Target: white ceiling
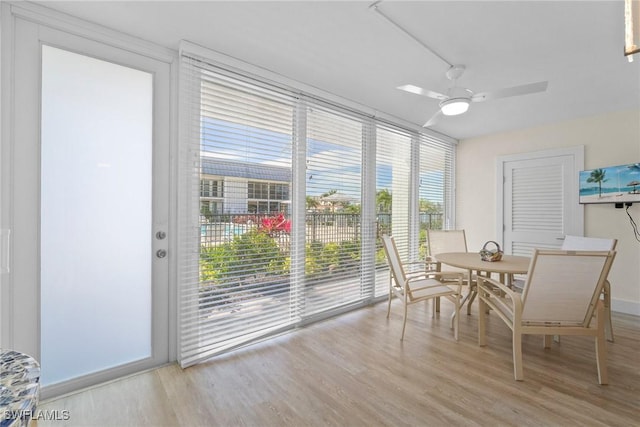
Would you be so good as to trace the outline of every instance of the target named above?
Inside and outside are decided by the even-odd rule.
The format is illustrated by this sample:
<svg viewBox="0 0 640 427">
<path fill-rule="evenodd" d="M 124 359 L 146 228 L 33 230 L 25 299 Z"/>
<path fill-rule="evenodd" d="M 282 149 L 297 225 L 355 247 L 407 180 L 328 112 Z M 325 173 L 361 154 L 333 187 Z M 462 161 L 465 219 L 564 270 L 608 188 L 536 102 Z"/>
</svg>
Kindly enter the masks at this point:
<svg viewBox="0 0 640 427">
<path fill-rule="evenodd" d="M 631 64 L 623 55 L 623 1 L 445 1 L 387 1 L 378 4 L 380 9 L 451 63 L 466 65 L 467 69 L 457 84 L 479 92 L 547 80 L 549 84 L 547 92 L 472 104 L 469 112 L 461 116 L 443 118 L 433 129 L 455 138 L 462 139 L 617 111 L 640 109 L 640 56 Z M 45 6 L 175 49 L 182 38 L 416 124 L 421 125 L 438 109 L 438 101 L 399 91 L 396 86 L 410 83 L 444 93 L 449 83 L 445 76 L 447 65 L 369 8 L 372 1 L 286 1 L 282 2 L 212 1 L 57 2 L 45 1 Z"/>
</svg>

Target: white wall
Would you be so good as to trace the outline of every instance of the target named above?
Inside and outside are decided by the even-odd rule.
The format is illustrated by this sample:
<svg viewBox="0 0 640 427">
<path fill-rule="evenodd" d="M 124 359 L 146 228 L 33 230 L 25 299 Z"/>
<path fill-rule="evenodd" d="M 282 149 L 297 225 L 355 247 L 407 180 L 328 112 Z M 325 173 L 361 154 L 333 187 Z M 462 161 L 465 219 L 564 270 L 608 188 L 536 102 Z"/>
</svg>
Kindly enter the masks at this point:
<svg viewBox="0 0 640 427">
<path fill-rule="evenodd" d="M 485 241 L 495 239 L 497 235 L 495 222 L 496 212 L 496 156 L 581 145 L 585 145 L 585 169 L 629 163 L 640 162 L 640 111 L 634 110 L 591 117 L 534 128 L 459 141 L 457 149 L 456 227 L 465 229 L 470 251 L 479 250 Z M 624 209 L 616 209 L 611 205 L 585 205 L 585 236 L 618 238 L 616 259 L 609 277 L 612 286 L 613 310 L 640 315 L 640 243 L 634 239 L 632 227 Z M 640 226 L 640 204 L 634 204 L 628 211 Z"/>
</svg>

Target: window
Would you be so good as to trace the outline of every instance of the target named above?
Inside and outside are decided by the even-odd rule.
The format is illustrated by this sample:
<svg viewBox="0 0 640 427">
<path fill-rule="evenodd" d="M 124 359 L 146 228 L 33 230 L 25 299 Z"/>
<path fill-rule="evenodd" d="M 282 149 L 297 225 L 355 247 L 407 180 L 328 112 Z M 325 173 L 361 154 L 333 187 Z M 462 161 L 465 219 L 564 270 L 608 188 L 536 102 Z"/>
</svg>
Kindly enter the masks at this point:
<svg viewBox="0 0 640 427">
<path fill-rule="evenodd" d="M 386 295 L 388 280 L 384 257 L 377 244 L 381 233 L 394 233 L 404 254 L 418 256 L 418 177 L 423 181 L 420 194 L 438 207 L 438 213 L 445 215 L 451 203 L 452 164 L 442 160 L 451 159 L 454 152 L 450 142 L 427 138 L 419 132 L 403 128 L 280 85 L 276 85 L 248 75 L 221 68 L 197 54 L 183 51 L 181 81 L 183 104 L 181 152 L 180 251 L 179 282 L 181 287 L 180 364 L 186 366 L 265 336 L 363 305 Z M 213 210 L 214 183 L 203 183 L 199 191 L 193 191 L 204 175 L 220 177 L 216 195 L 224 196 L 224 213 L 215 220 L 193 227 L 203 203 Z M 203 50 L 190 46 L 196 53 Z"/>
<path fill-rule="evenodd" d="M 224 203 L 210 200 L 202 199 L 200 203 L 201 208 L 200 211 L 201 215 L 205 217 L 206 219 L 211 220 L 214 215 L 220 215 L 223 211 L 223 204 Z"/>
<path fill-rule="evenodd" d="M 250 182 L 248 184 L 248 197 L 251 199 L 268 199 L 268 183 Z"/>
<path fill-rule="evenodd" d="M 223 200 L 223 181 L 217 179 L 205 178 L 200 180 L 200 209 L 201 221 L 211 222 L 215 222 L 218 215 L 222 214 L 224 205 Z"/>
<path fill-rule="evenodd" d="M 307 213 L 305 281 L 308 287 L 308 296 L 305 300 L 305 316 L 311 316 L 347 305 L 362 302 L 371 297 L 370 282 L 363 281 L 363 270 L 372 263 L 362 257 L 362 236 L 361 217 L 363 196 L 362 181 L 364 140 L 367 124 L 364 118 L 329 106 L 316 103 L 306 106 L 306 197 L 317 197 L 326 209 L 322 214 Z"/>
<path fill-rule="evenodd" d="M 420 231 L 419 235 L 420 255 L 426 256 L 426 229 L 447 229 L 454 226 L 454 209 L 453 184 L 454 153 L 451 146 L 435 139 L 422 136 L 419 141 L 420 147 L 418 206 L 419 227 Z"/>
<path fill-rule="evenodd" d="M 260 182 L 254 182 L 250 181 L 248 184 L 248 213 L 270 213 L 277 212 L 288 213 L 289 191 L 289 184 L 270 183 Z"/>
<path fill-rule="evenodd" d="M 376 221 L 377 225 L 376 238 L 376 295 L 384 295 L 388 292 L 389 280 L 389 273 L 380 237 L 384 234 L 390 234 L 394 235 L 402 259 L 409 259 L 409 249 L 411 196 L 411 176 L 412 148 L 415 140 L 410 133 L 401 129 L 387 125 L 379 125 L 376 130 Z"/>
<path fill-rule="evenodd" d="M 289 184 L 270 184 L 270 199 L 272 200 L 289 201 Z"/>
<path fill-rule="evenodd" d="M 187 249 L 182 253 L 181 266 L 181 343 L 180 360 L 183 365 L 288 327 L 297 320 L 290 301 L 292 292 L 287 261 L 288 248 L 287 219 L 283 217 L 283 223 L 268 223 L 269 216 L 249 215 L 248 196 L 263 198 L 255 206 L 254 213 L 269 213 L 269 182 L 273 181 L 290 184 L 291 178 L 293 97 L 268 89 L 233 74 L 213 71 L 205 64 L 195 58 L 184 64 L 183 83 L 188 85 L 189 103 L 184 107 L 190 113 L 185 123 L 182 153 L 183 185 L 182 216 L 182 244 Z M 189 209 L 206 201 L 205 194 L 224 197 L 224 212 L 194 230 L 197 214 Z M 223 177 L 223 187 L 204 178 L 199 192 L 192 191 L 194 184 L 200 185 L 202 174 Z"/>
<path fill-rule="evenodd" d="M 223 197 L 222 188 L 222 182 L 217 180 L 209 179 L 202 179 L 200 182 L 200 197 L 206 198 L 213 197 Z"/>
</svg>

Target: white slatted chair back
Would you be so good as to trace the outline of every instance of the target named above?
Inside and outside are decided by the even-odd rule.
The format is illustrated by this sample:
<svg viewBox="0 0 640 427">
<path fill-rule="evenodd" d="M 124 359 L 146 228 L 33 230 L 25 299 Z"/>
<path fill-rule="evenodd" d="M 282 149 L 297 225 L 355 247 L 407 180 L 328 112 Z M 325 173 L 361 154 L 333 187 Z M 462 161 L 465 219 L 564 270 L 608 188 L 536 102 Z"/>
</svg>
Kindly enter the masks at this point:
<svg viewBox="0 0 640 427">
<path fill-rule="evenodd" d="M 429 255 L 433 256 L 439 253 L 454 252 L 467 252 L 467 244 L 464 230 L 428 230 L 427 232 Z"/>
<path fill-rule="evenodd" d="M 593 315 L 594 310 L 615 255 L 614 251 L 565 251 L 543 250 L 537 249 L 534 254 L 524 286 L 522 299 L 523 309 L 522 320 L 524 324 L 547 323 L 556 323 L 560 325 L 573 325 L 587 327 Z"/>
<path fill-rule="evenodd" d="M 561 248 L 563 250 L 576 250 L 599 251 L 604 251 L 615 250 L 617 243 L 617 239 L 599 238 L 566 235 Z"/>
<path fill-rule="evenodd" d="M 463 230 L 427 230 L 428 249 L 430 257 L 440 253 L 457 252 L 468 252 L 465 231 Z M 446 272 L 461 272 L 468 276 L 468 271 L 466 270 L 442 264 L 439 270 Z"/>
<path fill-rule="evenodd" d="M 388 235 L 383 235 L 382 238 L 384 251 L 390 267 L 392 276 L 397 286 L 403 287 L 406 280 L 406 273 L 403 266 L 393 237 Z"/>
</svg>

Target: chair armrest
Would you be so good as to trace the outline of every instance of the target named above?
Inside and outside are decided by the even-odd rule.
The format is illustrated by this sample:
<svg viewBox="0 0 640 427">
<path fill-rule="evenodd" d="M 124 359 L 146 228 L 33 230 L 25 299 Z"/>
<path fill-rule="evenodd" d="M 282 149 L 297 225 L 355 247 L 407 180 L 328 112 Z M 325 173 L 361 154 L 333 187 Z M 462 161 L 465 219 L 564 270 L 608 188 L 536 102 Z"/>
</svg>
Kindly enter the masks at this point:
<svg viewBox="0 0 640 427">
<path fill-rule="evenodd" d="M 484 288 L 488 289 L 484 283 L 488 283 L 494 287 L 498 288 L 506 294 L 511 297 L 516 294 L 513 290 L 508 287 L 503 283 L 495 279 L 489 278 L 490 277 L 479 276 L 478 279 L 479 285 Z"/>
<path fill-rule="evenodd" d="M 433 256 L 426 256 L 425 261 L 425 265 L 428 270 L 432 270 L 439 271 L 441 270 L 441 263 L 436 260 Z"/>
<path fill-rule="evenodd" d="M 522 307 L 522 302 L 521 295 L 497 280 L 488 277 L 478 276 L 477 280 L 478 292 L 478 297 L 484 301 L 500 315 L 506 323 L 512 325 L 521 323 Z M 509 297 L 509 301 L 502 297 L 502 295 Z"/>
<path fill-rule="evenodd" d="M 439 277 L 441 279 L 457 279 L 457 293 L 461 295 L 462 289 L 462 283 L 463 285 L 465 275 L 463 273 L 459 272 L 436 272 L 434 273 L 429 273 L 432 274 L 435 278 Z"/>
<path fill-rule="evenodd" d="M 429 276 L 437 271 L 429 268 L 425 268 L 425 263 L 422 261 L 413 261 L 411 262 L 403 262 L 402 264 L 405 266 L 418 266 L 421 268 L 416 271 L 407 271 L 406 274 L 407 277 L 424 277 L 428 274 Z"/>
<path fill-rule="evenodd" d="M 428 286 L 412 289 L 414 291 L 421 289 L 426 289 L 430 287 L 439 286 L 448 286 L 437 279 L 438 277 L 442 278 L 446 277 L 452 279 L 457 279 L 457 293 L 461 293 L 461 291 L 464 275 L 458 272 L 448 272 L 444 273 L 440 272 L 424 272 L 421 277 L 415 276 L 408 277 L 406 282 L 408 286 L 412 282 L 418 279 L 425 278 L 437 280 L 439 285 Z"/>
<path fill-rule="evenodd" d="M 459 272 L 452 272 L 428 271 L 428 274 L 437 278 L 448 279 L 457 279 L 464 280 L 465 275 L 463 273 Z"/>
</svg>

